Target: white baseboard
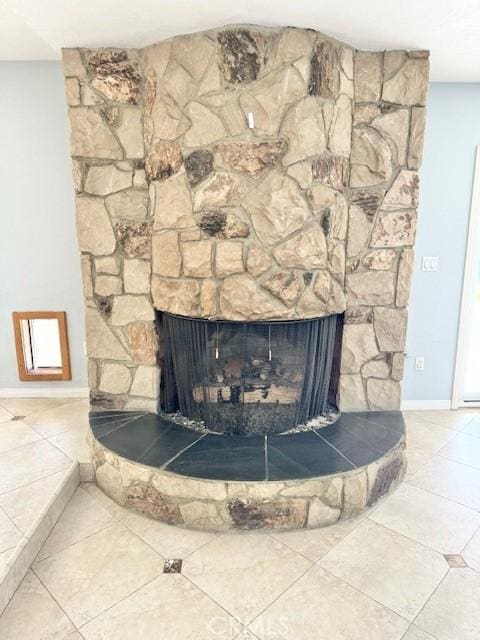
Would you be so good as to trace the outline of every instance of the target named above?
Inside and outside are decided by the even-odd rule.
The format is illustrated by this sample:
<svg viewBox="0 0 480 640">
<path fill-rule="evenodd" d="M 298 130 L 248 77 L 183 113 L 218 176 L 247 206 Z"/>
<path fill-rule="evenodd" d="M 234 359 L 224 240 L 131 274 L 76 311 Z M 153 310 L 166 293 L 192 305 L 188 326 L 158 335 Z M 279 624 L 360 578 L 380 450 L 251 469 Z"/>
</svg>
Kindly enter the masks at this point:
<svg viewBox="0 0 480 640">
<path fill-rule="evenodd" d="M 410 411 L 433 410 L 451 410 L 451 400 L 449 399 L 447 400 L 402 400 L 401 405 L 401 409 L 405 411 L 412 410 Z"/>
<path fill-rule="evenodd" d="M 88 387 L 65 387 L 54 389 L 56 388 L 39 388 L 24 387 L 20 388 L 0 388 L 0 398 L 89 398 L 89 391 Z"/>
</svg>

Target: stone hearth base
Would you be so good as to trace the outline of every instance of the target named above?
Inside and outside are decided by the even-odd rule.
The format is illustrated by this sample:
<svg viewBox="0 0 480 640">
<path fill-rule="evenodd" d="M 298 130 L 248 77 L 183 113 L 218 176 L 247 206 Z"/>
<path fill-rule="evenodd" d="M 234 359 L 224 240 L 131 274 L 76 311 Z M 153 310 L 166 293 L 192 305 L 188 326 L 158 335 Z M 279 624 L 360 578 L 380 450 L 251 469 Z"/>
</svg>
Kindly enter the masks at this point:
<svg viewBox="0 0 480 640">
<path fill-rule="evenodd" d="M 165 522 L 202 530 L 257 529 L 293 529 L 323 527 L 357 515 L 395 488 L 403 477 L 406 469 L 405 443 L 403 418 L 400 413 L 348 414 L 332 426 L 320 430 L 326 437 L 313 432 L 256 439 L 204 434 L 175 427 L 160 417 L 149 414 L 117 414 L 96 414 L 91 417 L 92 434 L 91 441 L 97 483 L 104 492 L 118 503 Z M 228 477 L 242 477 L 242 458 L 245 464 L 245 478 L 260 474 L 257 465 L 250 463 L 255 457 L 255 440 L 264 441 L 265 474 L 281 479 L 234 480 Z M 214 459 L 228 460 L 229 456 L 238 461 L 231 472 L 222 474 Z M 338 470 L 332 474 L 332 457 L 322 456 L 327 450 L 340 455 L 334 465 Z M 148 467 L 137 460 L 146 459 L 153 465 L 152 455 L 157 457 L 157 464 Z M 211 478 L 203 477 L 208 475 L 208 466 L 201 461 L 212 460 Z M 180 468 L 183 457 L 183 475 L 167 469 Z M 350 458 L 340 452 L 350 446 Z M 360 466 L 350 459 L 369 461 Z M 242 448 L 238 441 L 253 443 Z M 174 452 L 174 445 L 179 439 L 178 452 Z M 338 446 L 331 447 L 334 439 Z M 246 455 L 245 448 L 252 448 Z"/>
</svg>

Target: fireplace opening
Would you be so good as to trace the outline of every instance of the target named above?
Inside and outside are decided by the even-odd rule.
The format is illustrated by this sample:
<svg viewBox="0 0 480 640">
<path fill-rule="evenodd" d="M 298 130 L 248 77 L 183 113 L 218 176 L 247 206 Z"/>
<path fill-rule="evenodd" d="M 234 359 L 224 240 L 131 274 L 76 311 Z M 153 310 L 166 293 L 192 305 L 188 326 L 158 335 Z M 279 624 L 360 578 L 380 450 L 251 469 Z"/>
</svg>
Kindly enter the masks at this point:
<svg viewBox="0 0 480 640">
<path fill-rule="evenodd" d="M 164 352 L 162 367 L 161 406 L 165 413 L 176 413 L 213 431 L 226 434 L 253 435 L 284 432 L 306 427 L 315 418 L 336 413 L 335 399 L 338 376 L 338 362 L 337 353 L 341 340 L 342 315 L 334 315 L 322 318 L 297 321 L 251 322 L 214 321 L 184 317 L 163 313 L 161 317 Z"/>
</svg>

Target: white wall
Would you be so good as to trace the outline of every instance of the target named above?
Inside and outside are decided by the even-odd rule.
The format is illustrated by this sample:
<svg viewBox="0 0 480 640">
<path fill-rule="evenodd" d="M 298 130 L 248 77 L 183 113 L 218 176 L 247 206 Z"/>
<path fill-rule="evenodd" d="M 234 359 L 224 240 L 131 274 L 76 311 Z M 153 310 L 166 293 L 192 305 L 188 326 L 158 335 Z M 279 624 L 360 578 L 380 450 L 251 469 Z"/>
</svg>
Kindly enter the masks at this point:
<svg viewBox="0 0 480 640">
<path fill-rule="evenodd" d="M 87 387 L 84 351 L 84 323 L 80 268 L 74 222 L 73 188 L 70 167 L 66 110 L 61 64 L 57 62 L 0 63 L 0 353 L 0 394 L 6 389 L 49 389 L 55 392 Z M 72 372 L 72 382 L 20 382 L 18 378 L 11 315 L 12 311 L 25 310 L 62 310 L 67 312 L 67 316 Z"/>
<path fill-rule="evenodd" d="M 423 163 L 420 175 L 420 200 L 414 276 L 409 308 L 409 321 L 407 337 L 407 354 L 403 387 L 403 407 L 449 407 L 452 391 L 460 302 L 461 296 L 476 145 L 480 144 L 480 84 L 431 84 L 427 106 L 427 121 Z M 439 256 L 440 270 L 435 273 L 421 272 L 421 256 Z M 425 370 L 419 373 L 414 370 L 414 356 L 425 356 Z"/>
</svg>

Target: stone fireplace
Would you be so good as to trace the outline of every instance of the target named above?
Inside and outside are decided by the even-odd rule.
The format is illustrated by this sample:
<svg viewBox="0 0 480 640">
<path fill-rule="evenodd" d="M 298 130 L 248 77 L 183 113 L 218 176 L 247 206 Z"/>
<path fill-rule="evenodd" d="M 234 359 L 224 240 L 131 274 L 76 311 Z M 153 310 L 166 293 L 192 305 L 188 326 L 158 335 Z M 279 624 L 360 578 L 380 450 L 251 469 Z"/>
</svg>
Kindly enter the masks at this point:
<svg viewBox="0 0 480 640">
<path fill-rule="evenodd" d="M 87 342 L 92 409 L 113 416 L 182 412 L 183 417 L 219 433 L 256 436 L 293 431 L 337 406 L 344 414 L 399 410 L 409 288 L 411 279 L 428 74 L 428 51 L 363 52 L 309 29 L 233 26 L 167 40 L 139 50 L 101 49 L 66 49 L 63 56 L 69 116 L 78 230 L 86 306 Z M 402 473 L 399 463 L 380 494 Z"/>
</svg>

